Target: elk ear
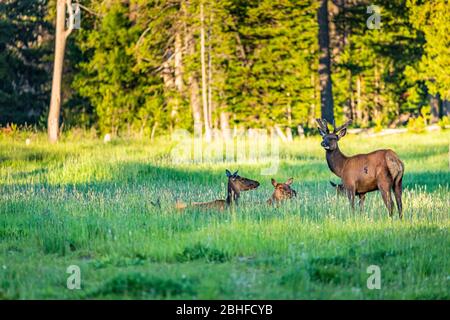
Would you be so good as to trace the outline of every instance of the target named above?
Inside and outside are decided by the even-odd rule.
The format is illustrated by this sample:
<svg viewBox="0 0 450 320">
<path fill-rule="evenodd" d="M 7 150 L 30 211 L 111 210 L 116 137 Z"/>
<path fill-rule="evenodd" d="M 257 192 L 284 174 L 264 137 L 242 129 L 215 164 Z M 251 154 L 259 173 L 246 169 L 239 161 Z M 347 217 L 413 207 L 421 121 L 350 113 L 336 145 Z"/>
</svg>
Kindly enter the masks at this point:
<svg viewBox="0 0 450 320">
<path fill-rule="evenodd" d="M 334 183 L 335 182 L 330 181 L 331 186 L 335 188 L 338 186 Z"/>
<path fill-rule="evenodd" d="M 275 188 L 277 185 L 277 184 L 276 180 L 272 178 L 271 181 L 272 184 Z"/>
<path fill-rule="evenodd" d="M 227 169 L 226 170 L 226 175 L 228 178 L 232 176 L 231 172 Z"/>
<path fill-rule="evenodd" d="M 291 185 L 293 182 L 293 178 L 289 178 L 286 182 L 285 184 L 287 185 Z"/>
<path fill-rule="evenodd" d="M 347 129 L 345 128 L 341 130 L 340 130 L 337 135 L 338 135 L 339 140 L 340 139 L 346 135 L 347 131 Z"/>
</svg>

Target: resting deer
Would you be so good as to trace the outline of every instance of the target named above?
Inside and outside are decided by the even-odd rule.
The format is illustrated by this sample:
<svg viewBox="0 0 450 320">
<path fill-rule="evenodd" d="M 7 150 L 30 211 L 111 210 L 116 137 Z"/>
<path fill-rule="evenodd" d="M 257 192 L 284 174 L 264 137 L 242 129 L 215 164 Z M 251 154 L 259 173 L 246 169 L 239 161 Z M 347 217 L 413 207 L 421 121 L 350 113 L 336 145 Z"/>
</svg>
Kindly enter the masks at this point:
<svg viewBox="0 0 450 320">
<path fill-rule="evenodd" d="M 361 208 L 363 208 L 365 194 L 376 190 L 380 190 L 384 202 L 389 212 L 390 217 L 393 213 L 393 202 L 391 196 L 391 188 L 394 192 L 400 219 L 402 218 L 402 180 L 404 172 L 404 165 L 395 152 L 389 149 L 379 150 L 366 154 L 360 154 L 348 157 L 341 152 L 338 145 L 338 141 L 346 135 L 347 128 L 351 121 L 346 122 L 345 124 L 337 128 L 333 125 L 333 132 L 330 133 L 326 120 L 317 119 L 319 127 L 319 131 L 323 139 L 321 145 L 326 151 L 326 159 L 330 170 L 342 179 L 342 184 L 346 191 L 352 207 L 354 210 L 354 203 L 356 194 L 360 199 Z"/>
<path fill-rule="evenodd" d="M 255 189 L 259 187 L 259 182 L 254 180 L 239 176 L 237 171 L 232 174 L 229 170 L 226 170 L 226 175 L 228 179 L 227 192 L 227 198 L 224 200 L 221 199 L 208 202 L 194 202 L 189 206 L 202 208 L 207 209 L 214 209 L 223 210 L 229 207 L 233 203 L 237 203 L 240 196 L 240 191 L 246 191 Z M 184 209 L 189 205 L 182 203 L 177 203 L 177 209 Z"/>
<path fill-rule="evenodd" d="M 296 191 L 291 188 L 290 186 L 293 182 L 293 178 L 288 179 L 285 183 L 279 183 L 274 179 L 272 177 L 271 182 L 275 189 L 270 199 L 267 200 L 267 204 L 271 205 L 275 203 L 276 204 L 282 201 L 293 198 L 297 195 Z"/>
</svg>

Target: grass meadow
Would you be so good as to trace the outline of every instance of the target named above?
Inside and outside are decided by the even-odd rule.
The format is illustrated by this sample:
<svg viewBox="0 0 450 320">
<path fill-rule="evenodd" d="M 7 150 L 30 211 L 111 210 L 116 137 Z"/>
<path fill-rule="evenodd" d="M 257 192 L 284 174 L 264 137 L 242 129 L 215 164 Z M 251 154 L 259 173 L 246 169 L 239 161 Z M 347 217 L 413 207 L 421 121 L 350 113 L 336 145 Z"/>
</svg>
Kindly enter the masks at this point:
<svg viewBox="0 0 450 320">
<path fill-rule="evenodd" d="M 264 205 L 273 190 L 269 177 L 259 173 L 266 164 L 247 162 L 174 164 L 170 155 L 173 143 L 162 140 L 117 139 L 105 145 L 101 139 L 66 136 L 56 145 L 48 144 L 44 135 L 35 134 L 27 146 L 23 135 L 0 136 L 0 299 L 450 299 L 450 211 L 449 130 L 418 135 L 402 134 L 372 138 L 350 134 L 340 141 L 341 150 L 348 155 L 384 148 L 393 148 L 405 163 L 404 190 L 404 219 L 389 218 L 379 192 L 367 194 L 365 212 L 351 211 L 347 199 L 337 197 L 328 180 L 339 181 L 328 169 L 319 137 L 300 139 L 280 147 L 280 165 L 274 178 L 281 181 L 293 176 L 297 198 L 278 207 Z M 223 199 L 226 195 L 226 168 L 262 183 L 257 190 L 242 193 L 239 206 L 224 212 L 189 209 L 179 212 L 174 203 Z M 81 271 L 81 290 L 69 290 L 66 285 L 69 265 L 78 265 Z M 367 268 L 375 264 L 381 269 L 381 289 L 367 289 Z M 160 208 L 151 204 L 158 199 L 161 204 Z"/>
</svg>

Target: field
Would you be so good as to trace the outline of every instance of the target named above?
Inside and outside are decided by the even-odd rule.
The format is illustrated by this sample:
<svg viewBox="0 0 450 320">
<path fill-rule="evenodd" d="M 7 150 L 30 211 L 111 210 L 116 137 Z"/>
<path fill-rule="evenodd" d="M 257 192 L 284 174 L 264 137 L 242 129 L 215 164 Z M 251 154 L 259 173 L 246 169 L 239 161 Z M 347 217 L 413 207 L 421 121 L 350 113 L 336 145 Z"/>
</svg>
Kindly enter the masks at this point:
<svg viewBox="0 0 450 320">
<path fill-rule="evenodd" d="M 293 188 L 298 192 L 297 198 L 278 207 L 268 207 L 265 203 L 273 191 L 269 176 L 259 174 L 264 163 L 226 163 L 174 164 L 170 156 L 172 144 L 162 140 L 156 141 L 116 139 L 106 145 L 100 139 L 67 137 L 55 145 L 46 144 L 44 135 L 36 134 L 28 146 L 22 136 L 0 138 L 0 299 L 333 299 L 450 299 L 450 212 L 449 131 L 443 131 L 418 135 L 404 134 L 373 138 L 348 134 L 339 144 L 345 154 L 363 153 L 379 148 L 393 148 L 406 165 L 404 181 L 404 219 L 389 218 L 379 193 L 368 194 L 365 212 L 351 211 L 346 199 L 337 197 L 329 182 L 339 180 L 328 169 L 319 137 L 306 138 L 281 147 L 280 167 L 274 177 L 280 181 L 294 176 Z M 175 209 L 175 202 L 207 201 L 226 197 L 226 168 L 239 171 L 242 176 L 258 180 L 262 185 L 256 190 L 243 193 L 238 208 L 223 212 L 188 209 L 181 212 Z M 69 265 L 79 266 L 81 273 L 81 290 L 69 290 L 66 285 Z M 381 271 L 381 289 L 367 289 L 367 267 L 371 265 L 379 266 Z M 152 205 L 159 199 L 162 207 Z"/>
</svg>

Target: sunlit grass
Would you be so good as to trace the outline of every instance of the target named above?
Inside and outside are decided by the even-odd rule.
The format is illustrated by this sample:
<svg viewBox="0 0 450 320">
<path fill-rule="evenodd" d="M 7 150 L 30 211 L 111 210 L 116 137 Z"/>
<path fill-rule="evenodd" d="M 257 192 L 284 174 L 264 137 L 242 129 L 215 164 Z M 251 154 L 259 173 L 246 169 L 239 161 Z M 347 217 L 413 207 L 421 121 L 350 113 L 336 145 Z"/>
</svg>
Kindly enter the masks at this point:
<svg viewBox="0 0 450 320">
<path fill-rule="evenodd" d="M 270 177 L 259 174 L 266 163 L 173 164 L 169 155 L 172 144 L 166 141 L 118 140 L 106 145 L 100 140 L 65 139 L 56 145 L 47 145 L 44 136 L 36 135 L 28 147 L 21 137 L 0 137 L 0 298 L 193 298 L 197 299 L 220 298 L 320 299 L 337 298 L 365 299 L 376 298 L 449 298 L 449 217 L 450 211 L 449 132 L 436 132 L 422 135 L 405 134 L 375 138 L 349 135 L 341 141 L 341 149 L 348 155 L 383 148 L 393 148 L 405 162 L 404 193 L 404 220 L 390 219 L 378 193 L 369 194 L 364 212 L 350 210 L 346 199 L 338 198 L 327 180 L 339 181 L 328 169 L 318 137 L 303 139 L 281 148 L 281 162 L 275 178 L 280 181 L 293 176 L 298 198 L 278 208 L 268 207 L 264 204 L 272 192 Z M 191 209 L 180 212 L 175 209 L 175 202 L 206 201 L 226 197 L 225 168 L 239 171 L 241 175 L 261 181 L 260 189 L 242 194 L 239 207 L 226 212 L 208 212 Z M 366 268 L 372 264 L 379 265 L 382 273 L 382 290 L 368 290 Z M 82 273 L 82 290 L 68 290 L 66 268 L 73 264 L 80 266 Z M 160 198 L 161 208 L 151 205 Z"/>
</svg>

